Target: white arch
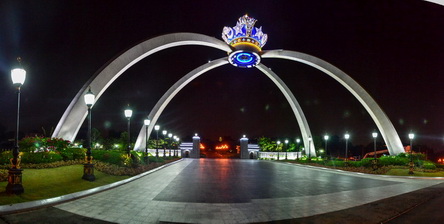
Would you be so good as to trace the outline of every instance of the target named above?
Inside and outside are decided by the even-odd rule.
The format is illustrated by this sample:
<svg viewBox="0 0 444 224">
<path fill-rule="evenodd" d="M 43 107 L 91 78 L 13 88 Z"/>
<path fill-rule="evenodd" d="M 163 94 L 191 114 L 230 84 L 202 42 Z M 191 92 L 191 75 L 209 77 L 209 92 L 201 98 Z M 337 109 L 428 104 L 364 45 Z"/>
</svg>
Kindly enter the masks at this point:
<svg viewBox="0 0 444 224">
<path fill-rule="evenodd" d="M 222 41 L 215 38 L 200 34 L 190 33 L 174 33 L 153 38 L 140 43 L 131 48 L 111 61 L 107 64 L 87 81 L 71 102 L 57 125 L 52 137 L 57 137 L 72 141 L 74 140 L 81 126 L 87 115 L 87 108 L 83 101 L 82 97 L 86 92 L 87 89 L 90 85 L 92 92 L 96 93 L 96 99 L 98 100 L 108 87 L 124 72 L 133 65 L 144 58 L 152 54 L 165 49 L 177 46 L 188 45 L 198 45 L 212 47 L 227 52 L 231 51 L 230 47 Z"/>
<path fill-rule="evenodd" d="M 390 155 L 396 155 L 400 153 L 405 152 L 401 141 L 393 125 L 388 117 L 374 100 L 360 85 L 344 72 L 327 62 L 323 60 L 310 55 L 298 52 L 282 50 L 265 51 L 261 58 L 278 58 L 296 61 L 309 65 L 325 73 L 337 81 L 355 96 L 356 99 L 363 105 L 374 121 L 387 145 Z"/>
<path fill-rule="evenodd" d="M 81 99 L 89 85 L 92 91 L 96 93 L 97 100 L 111 84 L 116 79 L 125 71 L 140 60 L 158 51 L 172 47 L 186 45 L 195 45 L 208 46 L 228 52 L 232 49 L 222 41 L 202 34 L 186 33 L 174 33 L 161 36 L 147 40 L 129 49 L 106 65 L 87 81 L 71 102 L 58 124 L 52 136 L 61 138 L 72 141 L 74 140 L 87 114 L 87 108 Z M 404 151 L 402 144 L 391 122 L 385 114 L 365 90 L 351 78 L 339 69 L 328 63 L 318 58 L 305 54 L 297 52 L 280 50 L 265 51 L 262 58 L 282 58 L 301 62 L 316 68 L 329 75 L 339 82 L 355 96 L 371 115 L 387 144 L 390 153 L 395 155 Z M 303 142 L 309 142 L 305 138 Z"/>
<path fill-rule="evenodd" d="M 152 121 L 148 127 L 142 127 L 137 138 L 134 149 L 137 150 L 144 150 L 146 142 L 146 136 L 151 136 L 152 131 L 158 119 L 168 104 L 175 96 L 179 92 L 188 84 L 193 80 L 208 71 L 223 65 L 228 64 L 227 58 L 222 58 L 210 62 L 195 69 L 184 76 L 173 85 L 162 97 L 156 104 L 147 117 Z M 312 135 L 307 121 L 301 107 L 289 88 L 286 85 L 274 72 L 262 64 L 258 64 L 257 68 L 273 81 L 282 92 L 289 103 L 297 120 L 299 127 L 301 131 L 305 149 L 307 155 L 309 147 L 311 156 L 316 156 L 313 140 L 310 143 L 310 148 L 308 139 Z"/>
</svg>

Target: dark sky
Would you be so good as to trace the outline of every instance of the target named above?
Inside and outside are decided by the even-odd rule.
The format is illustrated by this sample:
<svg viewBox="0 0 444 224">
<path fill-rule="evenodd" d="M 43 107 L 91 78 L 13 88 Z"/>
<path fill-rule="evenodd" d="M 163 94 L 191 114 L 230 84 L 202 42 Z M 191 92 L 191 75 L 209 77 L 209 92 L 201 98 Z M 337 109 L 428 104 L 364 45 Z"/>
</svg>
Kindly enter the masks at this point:
<svg viewBox="0 0 444 224">
<path fill-rule="evenodd" d="M 190 32 L 203 34 L 220 39 L 223 26 L 234 26 L 238 18 L 246 13 L 258 20 L 255 26 L 262 26 L 269 39 L 263 50 L 282 49 L 303 52 L 328 61 L 348 74 L 369 92 L 390 118 L 402 140 L 406 143 L 408 131 L 416 132 L 418 144 L 430 145 L 436 149 L 444 149 L 444 91 L 442 87 L 444 66 L 444 7 L 433 3 L 417 0 L 328 0 L 256 1 L 247 3 L 236 1 L 160 1 L 148 3 L 144 1 L 35 1 L 2 0 L 0 6 L 0 131 L 13 131 L 15 127 L 16 96 L 10 80 L 10 70 L 17 56 L 21 56 L 28 75 L 22 90 L 21 128 L 25 133 L 34 132 L 41 133 L 42 126 L 48 130 L 55 126 L 72 99 L 88 79 L 108 61 L 140 42 L 160 35 L 177 32 Z M 240 137 L 243 133 L 252 138 L 262 136 L 294 138 L 301 135 L 289 105 L 276 86 L 256 69 L 240 69 L 227 65 L 206 73 L 184 88 L 164 111 L 158 123 L 164 128 L 182 136 L 191 135 L 195 132 L 206 138 L 225 136 Z M 168 49 L 146 58 L 131 68 L 115 81 L 95 105 L 93 112 L 93 125 L 105 135 L 110 131 L 125 131 L 127 126 L 123 111 L 129 102 L 135 113 L 132 122 L 132 132 L 139 132 L 144 118 L 168 88 L 188 72 L 208 61 L 226 56 L 225 52 L 207 47 L 188 46 Z M 328 134 L 341 136 L 348 131 L 354 144 L 366 144 L 371 142 L 371 133 L 376 127 L 368 114 L 355 98 L 333 79 L 315 69 L 296 62 L 265 58 L 262 62 L 273 69 L 291 89 L 301 105 L 314 135 Z"/>
</svg>

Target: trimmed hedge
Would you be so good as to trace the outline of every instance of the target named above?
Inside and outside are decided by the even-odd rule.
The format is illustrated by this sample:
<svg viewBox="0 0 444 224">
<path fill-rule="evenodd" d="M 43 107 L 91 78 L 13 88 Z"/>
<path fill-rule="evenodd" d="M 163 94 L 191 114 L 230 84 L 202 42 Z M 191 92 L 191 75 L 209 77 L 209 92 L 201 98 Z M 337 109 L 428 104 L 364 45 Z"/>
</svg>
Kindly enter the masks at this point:
<svg viewBox="0 0 444 224">
<path fill-rule="evenodd" d="M 63 158 L 60 154 L 56 152 L 51 151 L 49 152 L 40 152 L 36 153 L 22 152 L 21 159 L 21 163 L 39 164 L 42 163 L 49 163 L 54 162 L 61 161 L 64 159 Z"/>
<path fill-rule="evenodd" d="M 116 165 L 121 166 L 125 165 L 126 153 L 122 151 L 116 150 L 92 150 L 92 154 L 93 160 L 97 160 L 100 161 L 105 162 Z"/>
<path fill-rule="evenodd" d="M 405 166 L 409 164 L 410 160 L 409 158 L 402 156 L 384 156 L 379 158 L 379 164 L 382 166 L 395 165 Z"/>
<path fill-rule="evenodd" d="M 62 157 L 64 161 L 73 160 L 77 160 L 84 159 L 86 154 L 86 149 L 82 148 L 67 148 L 65 149 L 59 151 L 59 152 Z"/>
</svg>

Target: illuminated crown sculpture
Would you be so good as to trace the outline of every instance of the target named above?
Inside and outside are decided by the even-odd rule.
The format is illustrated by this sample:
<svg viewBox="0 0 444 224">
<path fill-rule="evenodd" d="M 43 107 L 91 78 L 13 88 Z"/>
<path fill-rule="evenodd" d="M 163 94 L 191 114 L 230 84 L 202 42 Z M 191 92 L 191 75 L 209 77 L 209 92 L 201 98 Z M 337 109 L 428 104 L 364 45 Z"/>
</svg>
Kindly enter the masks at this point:
<svg viewBox="0 0 444 224">
<path fill-rule="evenodd" d="M 244 17 L 240 17 L 235 27 L 223 27 L 222 37 L 224 41 L 235 49 L 231 54 L 230 52 L 228 59 L 231 64 L 237 67 L 246 68 L 250 68 L 256 66 L 260 61 L 260 53 L 262 48 L 266 43 L 268 36 L 262 32 L 262 27 L 258 28 L 254 27 L 257 20 L 247 15 L 242 16 Z"/>
</svg>

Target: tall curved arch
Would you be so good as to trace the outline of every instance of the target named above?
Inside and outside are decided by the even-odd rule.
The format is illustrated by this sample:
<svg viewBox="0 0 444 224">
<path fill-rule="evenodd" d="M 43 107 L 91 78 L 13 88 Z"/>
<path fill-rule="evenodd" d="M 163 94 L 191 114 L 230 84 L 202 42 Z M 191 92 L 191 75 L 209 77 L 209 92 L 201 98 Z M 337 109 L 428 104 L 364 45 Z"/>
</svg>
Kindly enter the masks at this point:
<svg viewBox="0 0 444 224">
<path fill-rule="evenodd" d="M 66 110 L 53 133 L 52 137 L 58 137 L 72 141 L 74 140 L 83 122 L 87 115 L 87 108 L 82 101 L 81 98 L 85 93 L 88 87 L 97 94 L 95 99 L 98 99 L 112 83 L 125 71 L 137 62 L 150 55 L 161 50 L 177 46 L 188 45 L 196 45 L 207 46 L 222 50 L 226 52 L 231 52 L 230 47 L 223 42 L 215 38 L 200 34 L 190 33 L 174 33 L 161 36 L 147 40 L 134 46 L 107 64 L 93 76 L 89 79 L 76 95 Z M 383 111 L 365 90 L 349 76 L 331 64 L 313 56 L 293 51 L 275 50 L 270 51 L 265 51 L 262 56 L 264 58 L 281 58 L 300 62 L 311 66 L 322 71 L 333 78 L 340 83 L 353 94 L 369 113 L 376 124 L 388 147 L 390 154 L 395 155 L 405 151 L 393 125 Z M 257 67 L 262 71 L 266 71 L 264 66 Z M 272 78 L 276 85 L 277 80 Z M 304 139 L 304 144 L 309 140 Z M 274 77 L 273 75 L 268 77 Z"/>
<path fill-rule="evenodd" d="M 401 141 L 393 125 L 388 117 L 375 101 L 360 85 L 344 72 L 327 62 L 323 60 L 310 55 L 294 51 L 280 50 L 272 50 L 270 51 L 265 51 L 261 58 L 278 58 L 296 61 L 306 64 L 319 70 L 325 73 L 337 81 L 355 96 L 355 97 L 363 106 L 371 116 L 378 128 L 386 144 L 391 155 L 396 155 L 405 152 Z"/>
<path fill-rule="evenodd" d="M 164 94 L 151 111 L 148 116 L 151 122 L 148 128 L 142 127 L 137 138 L 134 149 L 137 150 L 143 150 L 146 143 L 146 136 L 150 136 L 157 121 L 163 111 L 169 103 L 175 96 L 180 91 L 193 80 L 206 72 L 223 65 L 228 64 L 227 58 L 222 58 L 210 62 L 195 69 L 184 76 L 179 80 Z M 256 67 L 269 78 L 273 81 L 275 85 L 279 88 L 289 103 L 297 120 L 302 136 L 306 153 L 308 154 L 308 149 L 310 149 L 310 155 L 316 156 L 316 153 L 313 141 L 308 141 L 308 138 L 311 137 L 311 132 L 305 116 L 298 102 L 291 91 L 281 79 L 271 70 L 262 64 L 260 64 Z"/>
<path fill-rule="evenodd" d="M 200 34 L 190 33 L 174 33 L 153 38 L 138 44 L 129 49 L 111 61 L 89 79 L 76 95 L 64 113 L 56 127 L 52 136 L 53 137 L 59 137 L 73 142 L 79 130 L 87 115 L 87 108 L 83 102 L 82 97 L 85 94 L 88 87 L 96 94 L 96 99 L 99 99 L 100 97 L 113 82 L 124 72 L 133 65 L 144 58 L 152 54 L 165 49 L 178 46 L 189 45 L 198 45 L 212 47 L 227 52 L 231 51 L 230 47 L 222 41 L 215 38 Z"/>
</svg>

